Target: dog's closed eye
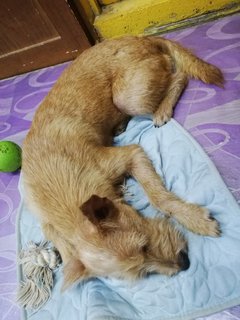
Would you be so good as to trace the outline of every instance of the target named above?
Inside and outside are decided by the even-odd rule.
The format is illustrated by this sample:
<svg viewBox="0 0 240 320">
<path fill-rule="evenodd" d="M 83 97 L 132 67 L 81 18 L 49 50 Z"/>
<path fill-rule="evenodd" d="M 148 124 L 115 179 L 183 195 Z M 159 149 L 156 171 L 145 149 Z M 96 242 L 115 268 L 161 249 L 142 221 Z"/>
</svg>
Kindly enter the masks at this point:
<svg viewBox="0 0 240 320">
<path fill-rule="evenodd" d="M 149 249 L 149 248 L 148 244 L 145 244 L 142 248 L 143 253 L 147 253 Z"/>
</svg>

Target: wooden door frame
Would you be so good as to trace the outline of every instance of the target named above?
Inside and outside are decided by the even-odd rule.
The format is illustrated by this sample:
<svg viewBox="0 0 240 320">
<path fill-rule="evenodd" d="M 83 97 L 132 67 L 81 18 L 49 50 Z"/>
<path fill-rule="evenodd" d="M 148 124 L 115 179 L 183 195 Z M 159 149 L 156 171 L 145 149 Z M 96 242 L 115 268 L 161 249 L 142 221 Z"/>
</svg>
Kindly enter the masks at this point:
<svg viewBox="0 0 240 320">
<path fill-rule="evenodd" d="M 67 1 L 71 8 L 74 13 L 74 14 L 81 26 L 85 32 L 85 33 L 88 38 L 89 42 L 93 45 L 97 42 L 98 42 L 99 38 L 97 33 L 94 27 L 94 21 L 97 15 L 101 13 L 100 7 L 99 10 L 94 11 L 87 0 L 67 0 Z"/>
</svg>

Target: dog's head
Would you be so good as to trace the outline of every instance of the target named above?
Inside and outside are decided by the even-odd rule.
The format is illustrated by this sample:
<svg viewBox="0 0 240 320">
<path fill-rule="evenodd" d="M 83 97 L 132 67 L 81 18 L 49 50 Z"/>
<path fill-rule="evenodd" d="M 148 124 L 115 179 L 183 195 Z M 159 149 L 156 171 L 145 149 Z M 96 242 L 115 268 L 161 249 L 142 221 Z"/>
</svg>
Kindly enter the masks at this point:
<svg viewBox="0 0 240 320">
<path fill-rule="evenodd" d="M 76 281 L 85 278 L 101 276 L 108 276 L 132 280 L 142 277 L 149 273 L 159 273 L 168 275 L 172 275 L 182 270 L 186 270 L 189 266 L 186 241 L 180 232 L 166 219 L 147 219 L 138 214 L 133 208 L 122 202 L 118 201 L 113 201 L 93 195 L 90 199 L 83 204 L 80 209 L 83 215 L 83 222 L 84 228 L 81 232 L 81 237 L 75 245 L 77 254 L 78 255 L 67 263 L 64 270 L 64 275 L 65 279 L 64 288 L 66 288 Z"/>
</svg>

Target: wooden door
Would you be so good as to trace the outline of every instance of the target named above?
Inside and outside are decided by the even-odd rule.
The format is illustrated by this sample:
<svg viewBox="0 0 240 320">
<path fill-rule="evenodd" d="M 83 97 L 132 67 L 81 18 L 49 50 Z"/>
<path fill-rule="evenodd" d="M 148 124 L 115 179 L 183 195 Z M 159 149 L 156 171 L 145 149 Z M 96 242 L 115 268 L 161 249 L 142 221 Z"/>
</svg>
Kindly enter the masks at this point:
<svg viewBox="0 0 240 320">
<path fill-rule="evenodd" d="M 4 78 L 21 73 L 47 66 L 56 64 L 73 59 L 81 52 L 90 46 L 89 40 L 78 20 L 77 20 L 68 4 L 66 0 L 0 0 L 0 78 Z"/>
</svg>

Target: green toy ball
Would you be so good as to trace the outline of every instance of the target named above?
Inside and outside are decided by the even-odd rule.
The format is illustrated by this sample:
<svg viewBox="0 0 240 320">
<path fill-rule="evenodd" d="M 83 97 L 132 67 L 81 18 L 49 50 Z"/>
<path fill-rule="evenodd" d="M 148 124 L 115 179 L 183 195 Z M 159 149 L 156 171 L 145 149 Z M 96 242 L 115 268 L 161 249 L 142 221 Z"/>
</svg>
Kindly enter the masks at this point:
<svg viewBox="0 0 240 320">
<path fill-rule="evenodd" d="M 13 172 L 20 168 L 21 166 L 21 149 L 18 145 L 13 142 L 9 141 L 0 141 L 0 171 L 3 172 Z"/>
</svg>

